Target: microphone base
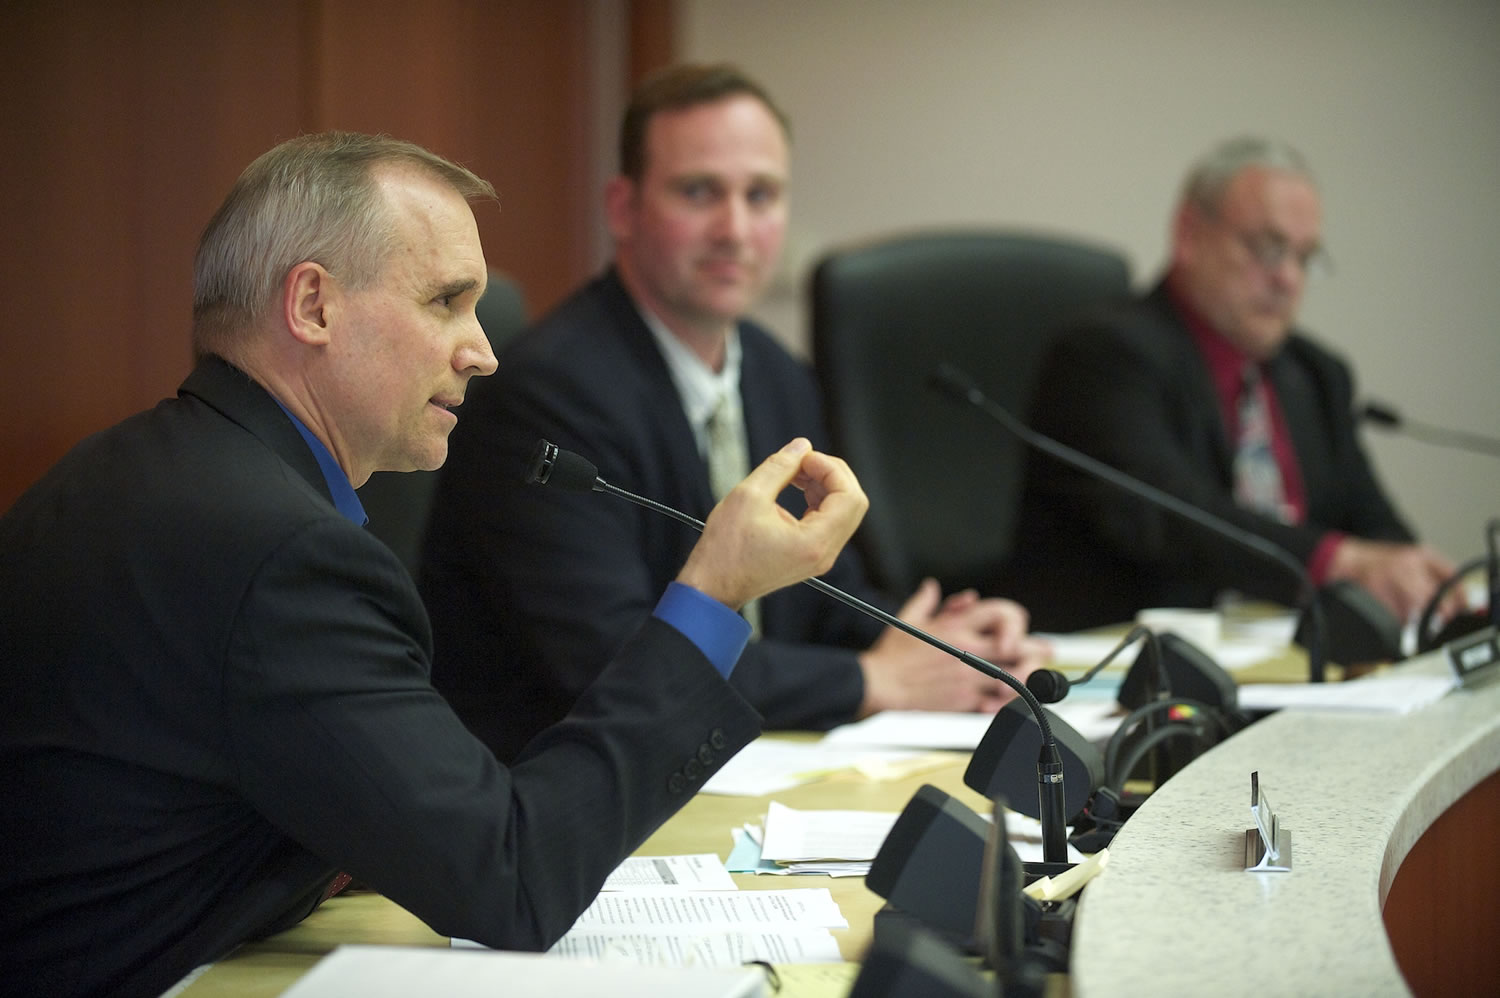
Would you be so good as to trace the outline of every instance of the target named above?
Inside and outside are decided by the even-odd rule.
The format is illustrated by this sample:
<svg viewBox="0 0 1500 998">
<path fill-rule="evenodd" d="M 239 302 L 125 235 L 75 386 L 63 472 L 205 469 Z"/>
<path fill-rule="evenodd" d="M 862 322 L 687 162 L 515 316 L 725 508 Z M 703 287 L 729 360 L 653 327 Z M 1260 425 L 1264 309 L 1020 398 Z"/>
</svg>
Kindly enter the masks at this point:
<svg viewBox="0 0 1500 998">
<path fill-rule="evenodd" d="M 887 902 L 877 911 L 872 920 L 872 945 L 879 945 L 887 941 L 894 942 L 900 934 L 908 932 L 914 927 L 919 927 L 935 935 L 948 945 L 966 956 L 979 956 L 980 952 L 972 933 L 962 934 L 927 923 L 911 913 Z"/>
<path fill-rule="evenodd" d="M 1047 972 L 1062 973 L 1066 971 L 1073 922 L 1077 906 L 1077 900 L 1071 898 L 1059 901 L 1039 902 L 1024 898 L 1019 913 L 1023 921 L 1022 938 L 1026 958 L 1041 964 Z M 872 946 L 892 945 L 915 928 L 921 928 L 941 939 L 945 944 L 967 957 L 980 957 L 984 955 L 973 936 L 936 928 L 899 907 L 886 903 L 875 914 L 872 921 Z M 1038 875 L 1056 875 L 1064 870 L 1054 869 Z M 1024 864 L 1028 866 L 1061 866 L 1065 864 Z M 1028 882 L 1036 878 L 1028 875 Z"/>
<path fill-rule="evenodd" d="M 1069 839 L 1070 844 L 1084 853 L 1093 853 L 1107 847 L 1121 827 L 1146 799 L 1145 795 L 1102 788 L 1090 800 L 1089 804 L 1075 821 L 1073 834 Z"/>
</svg>

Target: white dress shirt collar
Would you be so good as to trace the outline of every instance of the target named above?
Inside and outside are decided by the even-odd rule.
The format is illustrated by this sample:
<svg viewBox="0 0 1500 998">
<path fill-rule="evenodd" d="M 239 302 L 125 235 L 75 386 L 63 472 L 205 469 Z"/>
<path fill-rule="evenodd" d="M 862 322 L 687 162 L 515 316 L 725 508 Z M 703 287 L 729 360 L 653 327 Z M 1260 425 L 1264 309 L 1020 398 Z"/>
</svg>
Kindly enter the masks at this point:
<svg viewBox="0 0 1500 998">
<path fill-rule="evenodd" d="M 637 303 L 636 308 L 652 334 L 663 356 L 671 378 L 682 401 L 685 414 L 693 431 L 700 455 L 707 454 L 706 424 L 722 398 L 727 398 L 743 424 L 742 402 L 739 390 L 742 353 L 737 327 L 732 327 L 727 338 L 724 364 L 721 371 L 715 372 L 693 351 L 648 310 Z"/>
</svg>

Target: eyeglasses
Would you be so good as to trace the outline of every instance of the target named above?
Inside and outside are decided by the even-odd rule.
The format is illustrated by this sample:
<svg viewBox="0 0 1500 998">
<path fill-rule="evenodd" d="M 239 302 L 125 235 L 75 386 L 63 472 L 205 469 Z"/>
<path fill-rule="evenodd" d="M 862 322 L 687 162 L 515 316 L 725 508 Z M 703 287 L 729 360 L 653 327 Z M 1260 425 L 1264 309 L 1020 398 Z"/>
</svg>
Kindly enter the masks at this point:
<svg viewBox="0 0 1500 998">
<path fill-rule="evenodd" d="M 1333 270 L 1332 260 L 1321 244 L 1300 250 L 1295 249 L 1285 236 L 1273 230 L 1247 232 L 1231 229 L 1233 236 L 1256 264 L 1268 271 L 1279 270 L 1289 258 L 1293 259 L 1304 274 L 1310 276 L 1331 274 Z"/>
</svg>

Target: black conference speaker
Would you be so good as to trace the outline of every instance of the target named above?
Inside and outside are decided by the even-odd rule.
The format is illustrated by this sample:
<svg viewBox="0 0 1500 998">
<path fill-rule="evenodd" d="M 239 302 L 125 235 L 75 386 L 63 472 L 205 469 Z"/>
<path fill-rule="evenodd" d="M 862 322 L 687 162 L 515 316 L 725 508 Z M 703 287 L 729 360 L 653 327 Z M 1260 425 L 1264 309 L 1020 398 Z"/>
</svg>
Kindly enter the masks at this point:
<svg viewBox="0 0 1500 998">
<path fill-rule="evenodd" d="M 923 925 L 969 946 L 974 928 L 982 864 L 990 824 L 964 804 L 933 785 L 923 785 L 895 821 L 864 878 L 868 888 Z"/>
<path fill-rule="evenodd" d="M 964 784 L 993 801 L 1003 798 L 1014 811 L 1039 819 L 1041 814 L 1037 782 L 1037 762 L 1042 746 L 1041 729 L 1027 705 L 1017 698 L 998 711 L 973 754 L 964 776 Z M 1083 809 L 1092 793 L 1104 780 L 1103 758 L 1100 750 L 1053 712 L 1044 708 L 1063 764 L 1065 820 L 1070 820 Z"/>
<path fill-rule="evenodd" d="M 1162 663 L 1170 685 L 1169 696 L 1198 701 L 1227 715 L 1237 710 L 1237 686 L 1231 676 L 1198 646 L 1170 631 L 1157 634 Z M 1156 671 L 1145 654 L 1138 656 L 1123 680 L 1117 698 L 1122 707 L 1133 710 L 1155 699 L 1159 682 Z"/>
<path fill-rule="evenodd" d="M 849 998 L 993 998 L 996 986 L 984 978 L 971 961 L 930 932 L 919 927 L 909 925 L 890 933 L 873 943 L 863 959 L 860 971 L 849 994 Z"/>
<path fill-rule="evenodd" d="M 1340 580 L 1321 587 L 1316 597 L 1322 609 L 1326 630 L 1325 657 L 1344 666 L 1401 661 L 1401 622 L 1366 589 L 1349 580 Z M 1294 640 L 1305 647 L 1307 642 L 1308 615 L 1304 614 Z"/>
</svg>

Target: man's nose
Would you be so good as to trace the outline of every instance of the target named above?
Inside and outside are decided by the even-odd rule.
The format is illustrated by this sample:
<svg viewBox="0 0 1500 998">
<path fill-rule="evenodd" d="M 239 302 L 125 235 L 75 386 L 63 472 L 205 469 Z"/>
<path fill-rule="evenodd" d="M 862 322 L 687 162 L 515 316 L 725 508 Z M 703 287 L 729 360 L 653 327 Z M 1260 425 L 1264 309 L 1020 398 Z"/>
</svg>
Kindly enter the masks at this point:
<svg viewBox="0 0 1500 998">
<path fill-rule="evenodd" d="M 715 235 L 721 238 L 738 242 L 745 238 L 749 226 L 750 212 L 749 207 L 744 198 L 739 196 L 732 196 L 723 199 L 716 221 Z"/>
<path fill-rule="evenodd" d="M 464 341 L 460 345 L 455 357 L 455 368 L 460 371 L 486 376 L 494 373 L 498 366 L 497 361 L 487 335 L 476 316 L 471 318 L 471 329 L 467 331 Z"/>
</svg>

